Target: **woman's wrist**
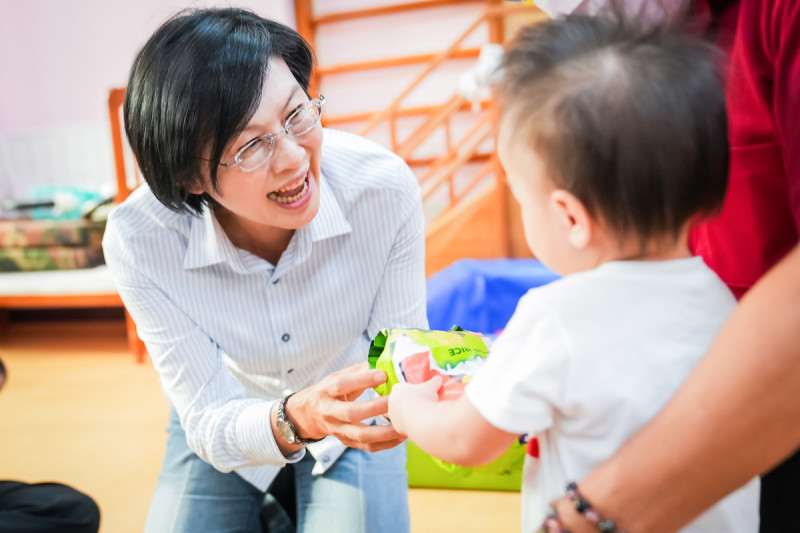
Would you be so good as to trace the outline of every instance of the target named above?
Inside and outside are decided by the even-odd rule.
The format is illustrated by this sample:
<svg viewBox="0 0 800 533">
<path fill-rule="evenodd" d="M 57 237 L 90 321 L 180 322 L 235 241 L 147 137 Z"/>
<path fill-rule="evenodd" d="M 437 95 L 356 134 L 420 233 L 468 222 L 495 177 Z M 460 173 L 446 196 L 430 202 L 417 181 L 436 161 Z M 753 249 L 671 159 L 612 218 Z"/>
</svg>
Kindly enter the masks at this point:
<svg viewBox="0 0 800 533">
<path fill-rule="evenodd" d="M 286 441 L 282 436 L 278 426 L 278 407 L 281 400 L 273 402 L 272 407 L 270 410 L 270 423 L 275 442 L 283 455 L 288 458 L 304 447 L 298 445 L 292 444 Z"/>
<path fill-rule="evenodd" d="M 290 395 L 284 406 L 286 415 L 295 428 L 299 437 L 305 440 L 318 440 L 328 436 L 323 431 L 315 428 L 314 419 L 313 415 L 309 416 L 309 412 L 315 413 L 315 410 L 310 410 L 311 404 L 307 399 L 308 395 L 308 389 L 304 389 L 294 394 Z"/>
<path fill-rule="evenodd" d="M 626 533 L 612 520 L 598 512 L 586 498 L 581 493 L 576 483 L 572 482 L 567 485 L 564 495 L 552 503 L 551 511 L 539 530 L 543 533 L 558 533 L 568 531 L 572 533 Z"/>
</svg>

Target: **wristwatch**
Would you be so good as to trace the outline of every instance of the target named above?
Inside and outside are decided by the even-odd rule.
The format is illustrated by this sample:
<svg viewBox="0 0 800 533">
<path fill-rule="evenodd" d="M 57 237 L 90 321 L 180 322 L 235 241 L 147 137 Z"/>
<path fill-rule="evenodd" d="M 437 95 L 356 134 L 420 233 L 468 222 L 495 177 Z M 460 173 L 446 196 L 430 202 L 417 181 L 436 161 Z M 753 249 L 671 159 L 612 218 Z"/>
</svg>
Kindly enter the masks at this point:
<svg viewBox="0 0 800 533">
<path fill-rule="evenodd" d="M 281 436 L 288 444 L 302 445 L 304 446 L 308 444 L 320 441 L 321 439 L 305 439 L 300 436 L 295 426 L 288 418 L 286 414 L 285 407 L 288 400 L 294 393 L 292 393 L 282 399 L 278 405 L 276 425 Z"/>
</svg>

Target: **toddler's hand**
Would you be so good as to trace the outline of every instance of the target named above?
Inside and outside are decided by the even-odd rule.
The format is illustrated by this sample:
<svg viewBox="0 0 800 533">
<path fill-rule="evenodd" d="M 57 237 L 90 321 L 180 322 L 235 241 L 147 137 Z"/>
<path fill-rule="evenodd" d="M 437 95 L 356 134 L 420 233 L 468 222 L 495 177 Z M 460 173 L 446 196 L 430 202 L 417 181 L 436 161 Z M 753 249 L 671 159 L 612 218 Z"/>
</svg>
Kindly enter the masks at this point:
<svg viewBox="0 0 800 533">
<path fill-rule="evenodd" d="M 442 378 L 439 374 L 420 384 L 398 383 L 393 386 L 389 398 L 388 416 L 395 430 L 407 436 L 407 421 L 423 408 L 426 403 L 438 403 L 438 390 L 442 383 Z"/>
</svg>

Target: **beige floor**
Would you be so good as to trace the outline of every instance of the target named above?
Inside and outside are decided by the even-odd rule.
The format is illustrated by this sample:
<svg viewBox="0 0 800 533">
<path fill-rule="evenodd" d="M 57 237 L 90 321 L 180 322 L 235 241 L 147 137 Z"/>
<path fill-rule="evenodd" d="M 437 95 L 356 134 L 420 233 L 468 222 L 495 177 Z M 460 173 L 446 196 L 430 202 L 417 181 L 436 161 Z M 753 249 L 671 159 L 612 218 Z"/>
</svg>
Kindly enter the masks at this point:
<svg viewBox="0 0 800 533">
<path fill-rule="evenodd" d="M 141 532 L 163 453 L 166 405 L 151 364 L 137 365 L 127 352 L 123 324 L 111 322 L 68 324 L 12 324 L 0 337 L 0 354 L 9 372 L 9 381 L 0 395 L 0 479 L 17 479 L 27 481 L 61 481 L 72 485 L 93 496 L 99 503 L 102 513 L 101 533 L 132 533 Z M 413 489 L 409 492 L 413 533 L 442 532 L 513 532 L 519 530 L 519 495 L 515 493 Z"/>
</svg>

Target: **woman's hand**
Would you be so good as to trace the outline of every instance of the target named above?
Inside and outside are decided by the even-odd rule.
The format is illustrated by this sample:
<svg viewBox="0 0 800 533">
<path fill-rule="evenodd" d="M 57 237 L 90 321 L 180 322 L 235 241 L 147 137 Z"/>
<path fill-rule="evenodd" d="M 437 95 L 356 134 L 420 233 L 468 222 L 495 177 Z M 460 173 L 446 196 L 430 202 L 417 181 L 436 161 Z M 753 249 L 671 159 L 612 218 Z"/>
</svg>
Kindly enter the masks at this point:
<svg viewBox="0 0 800 533">
<path fill-rule="evenodd" d="M 319 439 L 332 434 L 347 446 L 370 451 L 377 451 L 392 448 L 403 442 L 406 438 L 389 425 L 366 425 L 361 421 L 376 416 L 386 414 L 388 410 L 388 397 L 381 397 L 371 400 L 355 402 L 365 390 L 385 382 L 388 376 L 382 370 L 370 370 L 367 363 L 360 363 L 328 375 L 317 384 L 302 390 L 293 395 L 286 404 L 287 417 L 292 421 L 301 437 L 308 439 Z"/>
<path fill-rule="evenodd" d="M 597 533 L 598 528 L 591 523 L 577 512 L 576 512 L 574 503 L 568 497 L 564 496 L 550 503 L 556 511 L 558 516 L 557 522 L 558 526 L 543 527 L 542 530 L 548 533 L 562 532 L 577 533 Z"/>
</svg>

